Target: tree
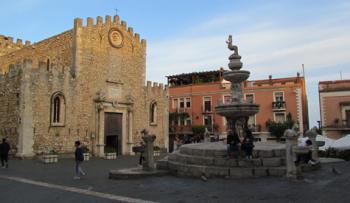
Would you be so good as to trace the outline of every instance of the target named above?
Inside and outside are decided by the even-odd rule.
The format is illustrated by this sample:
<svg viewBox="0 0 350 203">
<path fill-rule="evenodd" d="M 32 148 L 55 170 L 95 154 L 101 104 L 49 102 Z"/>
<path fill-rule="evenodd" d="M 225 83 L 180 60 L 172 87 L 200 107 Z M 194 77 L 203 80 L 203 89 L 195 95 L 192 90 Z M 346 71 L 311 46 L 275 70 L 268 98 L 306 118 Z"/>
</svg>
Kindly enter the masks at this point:
<svg viewBox="0 0 350 203">
<path fill-rule="evenodd" d="M 284 134 L 284 131 L 292 128 L 295 122 L 292 120 L 292 116 L 291 113 L 288 113 L 287 116 L 286 121 L 282 122 L 278 122 L 272 121 L 270 119 L 266 122 L 266 126 L 271 134 L 272 135 L 276 137 L 278 141 Z"/>
</svg>

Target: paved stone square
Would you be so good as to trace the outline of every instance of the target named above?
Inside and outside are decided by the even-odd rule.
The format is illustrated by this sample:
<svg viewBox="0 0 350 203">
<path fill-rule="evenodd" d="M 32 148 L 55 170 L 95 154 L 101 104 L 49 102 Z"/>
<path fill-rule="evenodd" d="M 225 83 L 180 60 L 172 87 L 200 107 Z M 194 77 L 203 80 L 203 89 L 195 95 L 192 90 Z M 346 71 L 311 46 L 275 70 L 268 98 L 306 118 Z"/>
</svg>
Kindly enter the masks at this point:
<svg viewBox="0 0 350 203">
<path fill-rule="evenodd" d="M 0 169 L 0 192 L 1 202 L 117 202 L 143 202 L 147 201 L 160 202 L 350 202 L 350 194 L 348 190 L 350 183 L 350 162 L 323 164 L 321 170 L 305 174 L 305 179 L 301 181 L 291 181 L 284 178 L 267 177 L 261 178 L 235 179 L 211 179 L 206 180 L 168 176 L 128 180 L 108 180 L 108 173 L 109 169 L 118 169 L 138 166 L 138 156 L 121 156 L 114 160 L 93 159 L 83 163 L 83 169 L 87 171 L 87 176 L 80 180 L 73 180 L 74 170 L 74 159 L 62 159 L 56 164 L 43 164 L 36 160 L 10 160 L 10 169 Z M 332 172 L 333 166 L 340 174 Z"/>
</svg>

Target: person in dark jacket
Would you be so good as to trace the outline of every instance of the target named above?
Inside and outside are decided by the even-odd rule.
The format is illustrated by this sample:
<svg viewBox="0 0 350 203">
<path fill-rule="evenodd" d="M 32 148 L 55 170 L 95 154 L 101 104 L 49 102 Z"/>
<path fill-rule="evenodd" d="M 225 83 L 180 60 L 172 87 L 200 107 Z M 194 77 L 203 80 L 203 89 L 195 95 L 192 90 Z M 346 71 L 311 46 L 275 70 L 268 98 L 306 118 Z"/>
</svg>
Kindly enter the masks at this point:
<svg viewBox="0 0 350 203">
<path fill-rule="evenodd" d="M 86 175 L 84 171 L 82 170 L 81 165 L 84 160 L 83 151 L 81 147 L 81 145 L 80 141 L 76 141 L 75 144 L 76 149 L 75 152 L 75 160 L 76 164 L 75 169 L 75 174 L 74 179 L 79 179 L 81 178 L 80 174 L 81 175 L 85 176 Z"/>
<path fill-rule="evenodd" d="M 5 137 L 4 139 L 3 137 L 2 142 L 0 145 L 0 152 L 1 164 L 2 168 L 8 168 L 8 154 L 10 150 L 10 147 L 8 143 L 7 144 Z"/>
<path fill-rule="evenodd" d="M 231 158 L 239 158 L 239 150 L 240 140 L 237 134 L 238 133 L 233 132 L 230 130 L 229 130 L 227 138 L 228 152 L 228 157 Z"/>
<path fill-rule="evenodd" d="M 241 150 L 245 152 L 245 155 L 247 159 L 252 159 L 252 154 L 254 146 L 253 141 L 253 137 L 251 131 L 248 129 L 246 133 L 246 137 L 244 139 L 242 143 Z"/>
</svg>

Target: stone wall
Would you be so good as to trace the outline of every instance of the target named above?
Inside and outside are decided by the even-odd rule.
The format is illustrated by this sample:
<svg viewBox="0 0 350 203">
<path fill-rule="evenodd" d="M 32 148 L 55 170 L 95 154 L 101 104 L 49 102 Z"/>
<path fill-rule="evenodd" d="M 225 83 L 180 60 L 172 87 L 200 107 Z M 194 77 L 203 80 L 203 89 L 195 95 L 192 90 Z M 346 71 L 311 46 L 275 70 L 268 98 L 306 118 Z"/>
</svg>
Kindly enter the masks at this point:
<svg viewBox="0 0 350 203">
<path fill-rule="evenodd" d="M 7 74 L 0 74 L 0 134 L 0 138 L 8 138 L 8 141 L 11 146 L 11 152 L 16 151 L 16 147 L 18 135 L 18 127 L 20 120 L 20 113 L 19 108 L 20 104 L 20 97 L 21 75 L 22 77 L 20 66 L 12 66 L 9 70 Z"/>
<path fill-rule="evenodd" d="M 21 63 L 25 59 L 31 59 L 33 64 L 34 69 L 39 66 L 39 62 L 49 63 L 47 67 L 49 70 L 52 64 L 58 64 L 63 67 L 70 67 L 72 63 L 72 30 L 70 30 L 57 35 L 31 45 L 28 41 L 26 46 L 18 45 L 12 49 L 0 49 L 0 52 L 3 51 L 3 53 L 8 52 L 8 54 L 2 56 L 0 55 L 0 70 L 4 73 L 8 72 L 9 66 L 11 64 Z"/>
<path fill-rule="evenodd" d="M 14 42 L 12 37 L 8 37 L 6 36 L 0 35 L 0 56 L 2 56 L 12 52 L 20 49 L 24 47 L 24 46 L 28 46 L 30 45 L 30 41 L 26 41 L 24 45 L 22 39 L 18 39 L 16 40 L 18 41 Z"/>
</svg>

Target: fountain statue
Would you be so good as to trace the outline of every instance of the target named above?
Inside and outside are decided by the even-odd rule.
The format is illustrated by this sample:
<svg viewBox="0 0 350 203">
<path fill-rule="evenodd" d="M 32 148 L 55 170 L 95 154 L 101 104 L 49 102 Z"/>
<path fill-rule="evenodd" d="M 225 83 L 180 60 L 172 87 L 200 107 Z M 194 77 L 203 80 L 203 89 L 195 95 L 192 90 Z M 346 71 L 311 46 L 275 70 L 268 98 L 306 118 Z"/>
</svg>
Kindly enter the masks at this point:
<svg viewBox="0 0 350 203">
<path fill-rule="evenodd" d="M 244 102 L 242 87 L 242 83 L 248 79 L 250 72 L 245 70 L 241 70 L 242 66 L 241 57 L 238 52 L 238 47 L 232 43 L 232 35 L 229 35 L 228 41 L 225 42 L 228 44 L 228 49 L 235 52 L 229 57 L 229 62 L 228 66 L 231 71 L 225 71 L 223 75 L 224 79 L 231 82 L 231 99 L 229 103 L 219 104 L 216 108 L 216 112 L 220 115 L 225 117 L 227 121 L 227 127 L 234 132 L 238 133 L 237 125 L 241 125 L 242 129 L 247 129 L 248 128 L 247 124 L 249 117 L 256 114 L 259 110 L 259 105 L 245 101 Z M 245 134 L 246 130 L 244 130 Z"/>
</svg>

